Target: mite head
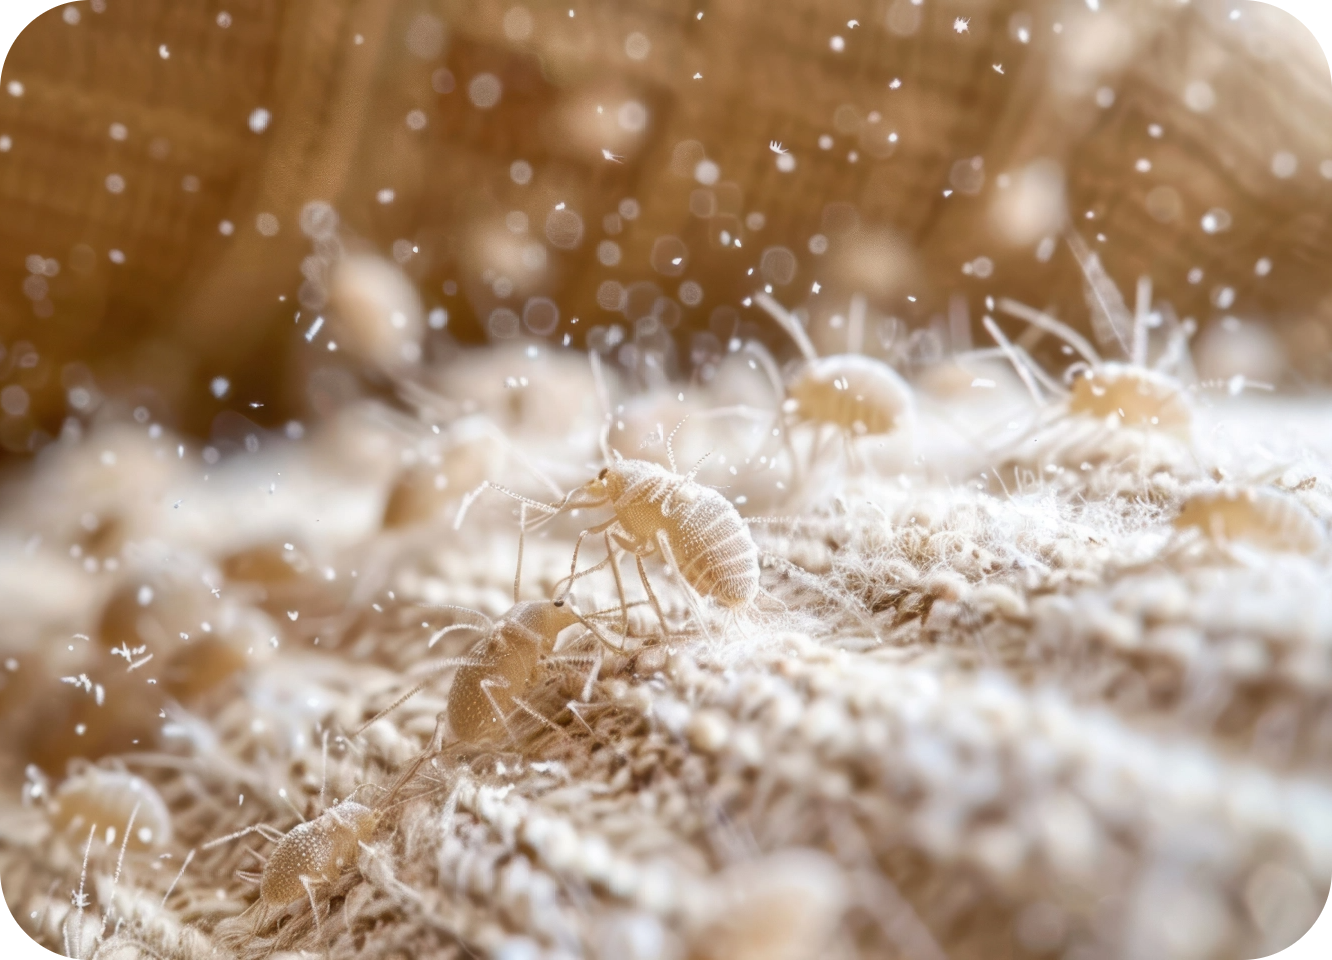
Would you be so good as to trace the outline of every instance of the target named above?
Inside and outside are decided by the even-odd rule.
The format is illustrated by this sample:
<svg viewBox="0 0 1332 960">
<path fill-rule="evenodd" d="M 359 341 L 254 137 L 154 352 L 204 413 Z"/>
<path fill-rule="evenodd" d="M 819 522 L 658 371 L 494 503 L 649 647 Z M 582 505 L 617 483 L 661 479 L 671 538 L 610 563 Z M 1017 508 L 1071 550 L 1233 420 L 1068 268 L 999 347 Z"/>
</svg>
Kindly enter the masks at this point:
<svg viewBox="0 0 1332 960">
<path fill-rule="evenodd" d="M 516 625 L 518 635 L 531 641 L 544 650 L 552 648 L 559 633 L 579 621 L 576 604 L 566 595 L 554 600 L 526 601 L 516 604 L 498 625 L 498 630 L 508 641 L 514 631 L 505 629 Z"/>
<path fill-rule="evenodd" d="M 664 468 L 650 461 L 626 459 L 616 454 L 606 467 L 602 468 L 596 477 L 579 488 L 584 495 L 599 502 L 609 501 L 613 503 L 621 499 L 629 488 L 636 483 L 654 475 L 659 476 L 665 475 Z"/>
</svg>

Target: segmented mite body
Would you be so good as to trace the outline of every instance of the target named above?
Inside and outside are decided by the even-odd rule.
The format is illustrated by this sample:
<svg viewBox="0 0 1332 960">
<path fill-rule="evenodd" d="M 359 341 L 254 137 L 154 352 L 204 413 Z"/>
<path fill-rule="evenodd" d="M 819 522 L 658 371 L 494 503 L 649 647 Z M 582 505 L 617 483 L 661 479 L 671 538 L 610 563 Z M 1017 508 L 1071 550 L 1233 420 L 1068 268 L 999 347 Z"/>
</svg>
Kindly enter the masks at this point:
<svg viewBox="0 0 1332 960">
<path fill-rule="evenodd" d="M 1218 543 L 1243 543 L 1276 552 L 1311 554 L 1319 552 L 1327 541 L 1324 527 L 1309 510 L 1291 496 L 1266 488 L 1222 488 L 1196 493 L 1186 499 L 1173 524 L 1178 529 L 1198 529 Z"/>
<path fill-rule="evenodd" d="M 255 932 L 266 922 L 269 909 L 282 909 L 303 898 L 309 901 L 318 928 L 319 918 L 315 897 L 316 887 L 339 880 L 356 861 L 360 845 L 370 841 L 392 806 L 398 792 L 412 780 L 425 762 L 441 750 L 445 717 L 439 716 L 431 742 L 396 779 L 380 801 L 371 806 L 349 798 L 340 800 L 313 819 L 299 823 L 284 833 L 264 824 L 257 824 L 204 844 L 201 849 L 205 850 L 256 832 L 276 844 L 259 875 L 259 897 L 256 903 L 262 911 L 256 922 Z"/>
<path fill-rule="evenodd" d="M 785 407 L 800 423 L 831 424 L 854 437 L 890 434 L 911 417 L 914 407 L 913 395 L 906 381 L 884 362 L 863 355 L 847 354 L 817 358 L 806 364 L 787 387 L 788 397 Z"/>
<path fill-rule="evenodd" d="M 1103 361 L 1099 366 L 1085 368 L 1073 381 L 1067 403 L 1068 413 L 1085 415 L 1117 425 L 1159 430 L 1186 440 L 1190 437 L 1193 413 L 1189 398 L 1176 379 L 1158 371 L 1139 365 Z"/>
<path fill-rule="evenodd" d="M 1012 458 L 995 472 L 992 483 L 1024 485 L 1026 478 L 1061 481 L 1074 486 L 1089 482 L 1101 493 L 1113 495 L 1141 488 L 1132 478 L 1166 473 L 1184 479 L 1200 475 L 1201 469 L 1193 443 L 1194 404 L 1182 380 L 1190 369 L 1187 354 L 1188 325 L 1177 323 L 1166 305 L 1153 310 L 1150 278 L 1139 280 L 1135 310 L 1131 312 L 1111 279 L 1077 235 L 1069 233 L 1069 244 L 1082 267 L 1093 327 L 1103 345 L 1122 353 L 1122 360 L 1106 360 L 1086 338 L 1061 321 L 1045 313 L 1009 299 L 999 299 L 997 309 L 1031 325 L 1023 335 L 1011 341 L 989 315 L 982 322 L 1042 409 L 1027 430 L 986 451 L 986 458 L 1009 451 Z M 1063 340 L 1063 351 L 1079 359 L 1063 373 L 1063 382 L 1047 374 L 1026 351 L 1047 333 Z M 1150 330 L 1165 328 L 1165 346 L 1154 363 L 1148 364 Z"/>
<path fill-rule="evenodd" d="M 1152 287 L 1149 277 L 1139 279 L 1135 309 L 1131 314 L 1121 294 L 1100 263 L 1077 234 L 1070 232 L 1067 240 L 1082 269 L 1094 328 L 1103 343 L 1112 345 L 1124 355 L 1123 361 L 1106 361 L 1085 337 L 1047 314 L 1006 298 L 999 301 L 998 309 L 1032 325 L 1030 342 L 1048 332 L 1065 341 L 1065 349 L 1082 357 L 1080 363 L 1070 368 L 1071 386 L 1067 390 L 1043 374 L 1019 342 L 1011 344 L 989 316 L 983 322 L 1038 401 L 1043 399 L 1041 387 L 1063 399 L 1062 413 L 1086 416 L 1104 424 L 1161 432 L 1187 442 L 1191 436 L 1193 411 L 1188 392 L 1171 370 L 1186 363 L 1186 332 L 1182 327 L 1171 329 L 1168 347 L 1154 367 L 1147 364 L 1149 329 L 1162 324 L 1164 314 L 1152 311 Z"/>
<path fill-rule="evenodd" d="M 448 713 L 450 728 L 460 740 L 478 742 L 500 735 L 507 730 L 506 721 L 539 678 L 540 659 L 552 652 L 559 633 L 582 620 L 571 603 L 545 600 L 519 602 L 497 622 L 471 652 L 467 661 L 458 669 L 449 692 Z"/>
<path fill-rule="evenodd" d="M 915 402 L 911 387 L 891 366 L 880 360 L 856 352 L 820 357 L 799 321 L 768 294 L 760 292 L 753 298 L 791 337 L 800 349 L 805 361 L 787 385 L 783 410 L 796 424 L 832 425 L 848 438 L 887 435 L 909 425 L 914 421 Z M 854 297 L 852 303 L 852 341 L 857 344 L 862 338 L 865 306 L 864 298 Z"/>
<path fill-rule="evenodd" d="M 592 500 L 586 506 L 608 504 L 614 512 L 614 518 L 586 533 L 609 532 L 634 554 L 641 568 L 642 558 L 659 549 L 682 577 L 700 596 L 711 597 L 726 608 L 735 609 L 752 605 L 760 591 L 759 553 L 748 528 L 734 506 L 720 492 L 696 483 L 690 475 L 682 475 L 647 460 L 616 459 L 580 489 Z"/>
<path fill-rule="evenodd" d="M 128 833 L 128 847 L 146 849 L 168 843 L 172 834 L 169 810 L 157 790 L 142 778 L 127 772 L 88 765 L 75 772 L 56 788 L 48 813 L 53 825 L 84 838 L 94 828 L 105 836 L 108 845 L 114 845 Z"/>
<path fill-rule="evenodd" d="M 286 832 L 273 850 L 261 875 L 260 900 L 268 906 L 281 907 L 306 897 L 309 887 L 335 881 L 356 861 L 360 843 L 371 841 L 383 813 L 352 800 L 342 800 L 316 818 L 296 825 Z"/>
</svg>

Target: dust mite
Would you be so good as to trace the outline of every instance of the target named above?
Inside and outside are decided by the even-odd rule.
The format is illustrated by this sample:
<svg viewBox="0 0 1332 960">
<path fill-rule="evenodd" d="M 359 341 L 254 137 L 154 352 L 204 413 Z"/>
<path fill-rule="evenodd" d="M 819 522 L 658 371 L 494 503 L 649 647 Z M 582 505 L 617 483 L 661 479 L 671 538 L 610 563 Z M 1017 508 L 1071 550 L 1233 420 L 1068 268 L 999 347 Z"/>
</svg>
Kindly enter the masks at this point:
<svg viewBox="0 0 1332 960">
<path fill-rule="evenodd" d="M 445 717 L 439 716 L 432 740 L 385 793 L 381 801 L 370 807 L 349 797 L 336 803 L 311 820 L 301 822 L 284 833 L 264 824 L 256 824 L 202 845 L 205 850 L 252 833 L 258 833 L 276 845 L 259 875 L 259 897 L 256 903 L 262 909 L 254 929 L 264 926 L 269 910 L 282 908 L 304 897 L 309 899 L 316 926 L 320 923 L 314 895 L 316 888 L 336 881 L 355 863 L 360 845 L 371 839 L 398 792 L 414 778 L 423 764 L 441 750 Z"/>
<path fill-rule="evenodd" d="M 910 428 L 914 421 L 914 399 L 911 389 L 902 377 L 886 362 L 856 352 L 820 357 L 800 322 L 768 293 L 760 291 L 753 296 L 759 306 L 775 320 L 797 345 L 805 361 L 784 389 L 787 396 L 781 407 L 792 423 L 813 425 L 821 430 L 825 426 L 832 426 L 843 435 L 848 453 L 854 449 L 851 442 L 855 437 L 887 435 L 904 426 Z M 851 339 L 856 347 L 862 339 L 866 305 L 863 297 L 855 296 L 851 304 Z M 766 353 L 756 351 L 779 389 L 782 383 Z M 810 451 L 810 469 L 818 451 L 817 443 Z"/>
<path fill-rule="evenodd" d="M 87 765 L 72 771 L 71 775 L 56 788 L 49 809 L 49 818 L 55 826 L 82 833 L 98 828 L 104 831 L 109 846 L 128 834 L 127 845 L 140 850 L 169 843 L 171 836 L 171 822 L 168 808 L 159 794 L 146 780 L 125 771 Z"/>
<path fill-rule="evenodd" d="M 664 628 L 666 619 L 642 561 L 655 552 L 692 588 L 684 593 L 701 626 L 705 622 L 695 596 L 710 597 L 733 613 L 753 606 L 761 594 L 759 552 L 748 527 L 734 506 L 719 492 L 695 482 L 695 473 L 677 474 L 668 438 L 669 469 L 649 461 L 626 459 L 606 448 L 607 464 L 594 479 L 572 491 L 558 504 L 543 504 L 489 483 L 473 491 L 473 498 L 488 486 L 548 514 L 530 527 L 535 528 L 571 508 L 583 509 L 609 506 L 614 513 L 608 520 L 579 532 L 568 576 L 562 582 L 564 596 L 578 579 L 609 565 L 614 576 L 621 605 L 622 627 L 627 630 L 627 600 L 617 561 L 622 550 L 633 554 L 646 594 Z M 585 537 L 601 534 L 604 539 L 607 557 L 593 567 L 577 572 L 578 555 Z M 460 524 L 464 513 L 460 511 L 456 524 Z"/>
<path fill-rule="evenodd" d="M 1064 375 L 1071 385 L 1068 389 L 1047 377 L 1020 345 L 1010 342 L 989 316 L 982 321 L 1037 401 L 1044 402 L 1042 390 L 1065 399 L 1065 412 L 1121 425 L 1162 431 L 1187 441 L 1191 434 L 1193 411 L 1187 391 L 1168 370 L 1184 362 L 1187 332 L 1181 325 L 1170 328 L 1167 348 L 1153 367 L 1147 364 L 1149 328 L 1162 319 L 1151 311 L 1152 286 L 1149 278 L 1140 278 L 1132 316 L 1117 287 L 1079 236 L 1071 231 L 1067 239 L 1082 268 L 1092 309 L 1094 329 L 1101 331 L 1103 341 L 1116 343 L 1127 361 L 1106 361 L 1085 337 L 1052 316 L 1007 298 L 998 300 L 998 310 L 1029 323 L 1038 331 L 1055 335 L 1083 359 Z"/>
<path fill-rule="evenodd" d="M 497 622 L 471 608 L 446 606 L 439 608 L 457 610 L 475 619 L 443 628 L 431 637 L 430 647 L 448 633 L 466 629 L 482 632 L 483 637 L 464 658 L 447 660 L 361 727 L 358 734 L 421 691 L 442 671 L 457 665 L 458 669 L 448 693 L 447 712 L 450 730 L 461 742 L 474 743 L 486 741 L 503 733 L 514 739 L 507 720 L 516 710 L 536 715 L 524 698 L 541 677 L 543 659 L 554 653 L 558 636 L 566 629 L 580 623 L 599 643 L 595 667 L 585 683 L 584 700 L 599 668 L 601 647 L 620 653 L 623 646 L 612 643 L 594 621 L 616 610 L 599 611 L 584 615 L 568 595 L 555 600 L 520 601 L 524 533 L 520 532 L 518 560 L 514 581 L 514 605 Z M 519 531 L 526 517 L 524 504 Z"/>
</svg>

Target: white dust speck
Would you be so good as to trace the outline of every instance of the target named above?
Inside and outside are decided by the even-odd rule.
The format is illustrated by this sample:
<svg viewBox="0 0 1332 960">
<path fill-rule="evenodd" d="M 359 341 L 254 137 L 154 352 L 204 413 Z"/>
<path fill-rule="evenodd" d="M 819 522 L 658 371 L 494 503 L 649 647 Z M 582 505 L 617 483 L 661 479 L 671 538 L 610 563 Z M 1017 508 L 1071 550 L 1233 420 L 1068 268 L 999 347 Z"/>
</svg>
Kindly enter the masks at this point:
<svg viewBox="0 0 1332 960">
<path fill-rule="evenodd" d="M 519 43 L 527 40 L 531 36 L 534 26 L 534 20 L 529 10 L 525 6 L 517 5 L 507 11 L 503 19 L 503 28 L 506 38 L 512 42 Z"/>
<path fill-rule="evenodd" d="M 1209 234 L 1215 234 L 1223 232 L 1231 226 L 1232 218 L 1228 211 L 1221 208 L 1213 208 L 1204 214 L 1200 221 L 1203 231 Z"/>
<path fill-rule="evenodd" d="M 1294 154 L 1288 151 L 1280 151 L 1273 156 L 1271 163 L 1271 170 L 1274 176 L 1280 179 L 1291 179 L 1298 170 L 1298 159 Z"/>
<path fill-rule="evenodd" d="M 651 49 L 651 43 L 648 37 L 642 33 L 636 31 L 629 34 L 625 42 L 625 53 L 631 60 L 642 61 L 647 57 Z"/>
<path fill-rule="evenodd" d="M 1187 85 L 1184 92 L 1184 103 L 1191 111 L 1199 113 L 1206 113 L 1215 106 L 1216 100 L 1215 91 L 1208 82 L 1201 80 L 1196 80 Z"/>
<path fill-rule="evenodd" d="M 491 109 L 499 103 L 502 93 L 502 84 L 498 77 L 491 73 L 481 73 L 472 78 L 468 85 L 468 96 L 473 105 L 480 109 Z"/>
</svg>

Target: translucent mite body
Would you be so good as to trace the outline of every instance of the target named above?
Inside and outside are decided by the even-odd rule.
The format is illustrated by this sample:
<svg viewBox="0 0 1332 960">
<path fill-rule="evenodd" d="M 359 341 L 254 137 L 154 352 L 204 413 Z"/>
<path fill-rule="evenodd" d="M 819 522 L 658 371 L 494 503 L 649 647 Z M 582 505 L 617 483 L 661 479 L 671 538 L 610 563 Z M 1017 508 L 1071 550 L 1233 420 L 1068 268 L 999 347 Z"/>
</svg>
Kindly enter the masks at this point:
<svg viewBox="0 0 1332 960">
<path fill-rule="evenodd" d="M 891 433 L 912 422 L 914 415 L 914 396 L 906 381 L 887 363 L 859 353 L 851 353 L 820 357 L 800 323 L 770 295 L 761 292 L 755 295 L 755 301 L 780 324 L 801 350 L 805 362 L 786 387 L 787 397 L 782 409 L 797 423 L 834 426 L 848 437 L 877 436 Z M 855 297 L 852 304 L 852 331 L 863 328 L 865 306 L 863 298 Z M 861 339 L 856 332 L 852 339 Z"/>
<path fill-rule="evenodd" d="M 54 793 L 49 811 L 50 821 L 58 828 L 84 835 L 95 827 L 105 835 L 109 844 L 114 844 L 129 831 L 128 847 L 146 849 L 168 843 L 172 835 L 169 810 L 158 792 L 146 781 L 125 771 L 86 766 L 61 783 Z"/>
<path fill-rule="evenodd" d="M 1216 541 L 1224 543 L 1241 542 L 1272 551 L 1310 555 L 1322 550 L 1326 540 L 1324 527 L 1309 510 L 1289 495 L 1265 488 L 1224 488 L 1196 493 L 1186 499 L 1174 522 L 1176 529 L 1198 529 Z"/>
<path fill-rule="evenodd" d="M 1166 371 L 1184 361 L 1186 332 L 1172 329 L 1169 347 L 1153 368 L 1147 364 L 1148 329 L 1161 323 L 1161 314 L 1151 312 L 1152 287 L 1149 277 L 1139 279 L 1136 308 L 1131 314 L 1117 287 L 1079 236 L 1070 232 L 1067 240 L 1082 269 L 1095 330 L 1103 343 L 1115 344 L 1126 359 L 1122 361 L 1105 361 L 1089 341 L 1065 324 L 1047 314 L 1006 298 L 1000 300 L 997 308 L 1032 325 L 1034 334 L 1053 333 L 1083 360 L 1075 369 L 1067 390 L 1044 375 L 1019 344 L 1010 343 L 989 316 L 983 322 L 1038 401 L 1043 399 L 1037 380 L 1049 391 L 1064 398 L 1063 412 L 1117 427 L 1121 426 L 1167 434 L 1188 443 L 1192 435 L 1193 405 L 1179 379 Z"/>
<path fill-rule="evenodd" d="M 356 861 L 360 843 L 369 841 L 373 836 L 383 813 L 352 800 L 342 800 L 316 818 L 293 826 L 278 842 L 261 874 L 260 899 L 266 906 L 281 907 L 307 896 L 308 887 L 331 882 L 339 878 Z"/>
<path fill-rule="evenodd" d="M 1184 439 L 1189 438 L 1192 421 L 1192 408 L 1185 393 L 1174 378 L 1143 366 L 1113 362 L 1105 362 L 1097 366 L 1087 368 L 1073 380 L 1068 401 L 1068 411 L 1125 426 L 1159 430 Z"/>
<path fill-rule="evenodd" d="M 475 743 L 505 733 L 505 718 L 513 712 L 538 678 L 540 657 L 553 651 L 557 634 L 581 620 L 571 604 L 546 601 L 519 602 L 498 622 L 472 652 L 456 674 L 449 695 L 447 713 L 451 731 L 462 740 Z"/>
<path fill-rule="evenodd" d="M 399 791 L 413 778 L 424 763 L 441 749 L 445 721 L 441 715 L 430 743 L 395 781 L 379 803 L 369 806 L 349 798 L 339 801 L 313 819 L 299 823 L 284 833 L 264 824 L 257 824 L 202 845 L 204 850 L 251 833 L 257 833 L 276 844 L 259 877 L 259 905 L 263 911 L 258 919 L 256 929 L 264 924 L 269 909 L 281 909 L 303 898 L 308 899 L 318 926 L 318 912 L 315 902 L 315 888 L 336 881 L 356 862 L 360 845 L 371 840 Z"/>
<path fill-rule="evenodd" d="M 620 540 L 623 546 L 633 552 L 641 567 L 642 558 L 659 549 L 678 570 L 682 578 L 701 596 L 710 597 L 729 610 L 751 605 L 760 592 L 759 553 L 748 528 L 733 505 L 720 492 L 696 483 L 690 475 L 682 475 L 649 461 L 618 459 L 580 489 L 590 498 L 589 507 L 605 503 L 614 511 L 613 519 L 590 529 L 586 533 L 606 532 Z"/>
</svg>

